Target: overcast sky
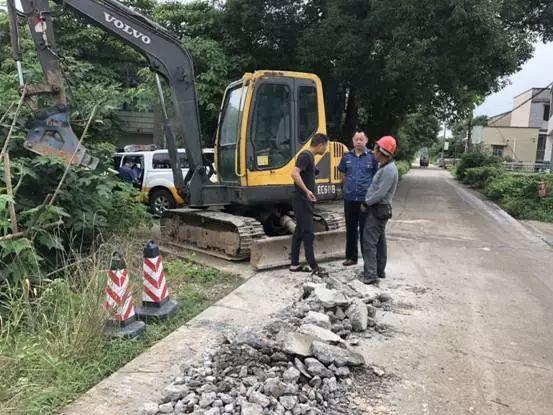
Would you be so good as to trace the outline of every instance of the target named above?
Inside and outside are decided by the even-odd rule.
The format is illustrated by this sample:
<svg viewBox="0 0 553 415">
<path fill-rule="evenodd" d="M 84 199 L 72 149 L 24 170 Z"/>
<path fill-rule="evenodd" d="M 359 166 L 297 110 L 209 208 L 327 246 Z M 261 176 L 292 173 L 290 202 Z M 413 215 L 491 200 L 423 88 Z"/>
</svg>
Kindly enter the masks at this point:
<svg viewBox="0 0 553 415">
<path fill-rule="evenodd" d="M 511 110 L 513 105 L 513 98 L 517 95 L 533 87 L 544 87 L 553 81 L 553 42 L 546 44 L 540 42 L 536 46 L 533 58 L 526 63 L 520 71 L 509 77 L 511 84 L 506 87 L 498 93 L 488 96 L 482 105 L 475 109 L 475 115 L 486 115 L 490 116 L 502 113 Z"/>
</svg>

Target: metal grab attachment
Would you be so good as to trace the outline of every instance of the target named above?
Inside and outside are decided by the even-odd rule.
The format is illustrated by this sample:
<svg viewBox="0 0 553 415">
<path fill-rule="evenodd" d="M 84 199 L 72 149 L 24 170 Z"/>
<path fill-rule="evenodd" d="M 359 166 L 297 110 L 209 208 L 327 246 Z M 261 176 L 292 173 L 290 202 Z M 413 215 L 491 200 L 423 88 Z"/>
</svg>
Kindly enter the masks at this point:
<svg viewBox="0 0 553 415">
<path fill-rule="evenodd" d="M 29 122 L 27 138 L 24 143 L 24 147 L 29 150 L 41 155 L 55 155 L 63 158 L 65 162 L 83 166 L 92 169 L 97 167 L 99 160 L 86 152 L 86 148 L 79 144 L 79 141 L 72 129 L 69 122 L 69 113 L 68 108 L 64 105 L 60 105 L 40 111 L 36 118 Z"/>
</svg>

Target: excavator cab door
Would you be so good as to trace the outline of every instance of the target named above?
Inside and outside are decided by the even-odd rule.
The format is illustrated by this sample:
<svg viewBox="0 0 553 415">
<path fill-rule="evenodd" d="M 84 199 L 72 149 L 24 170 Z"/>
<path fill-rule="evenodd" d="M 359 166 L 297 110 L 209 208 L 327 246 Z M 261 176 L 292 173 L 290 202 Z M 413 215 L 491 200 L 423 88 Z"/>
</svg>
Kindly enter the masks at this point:
<svg viewBox="0 0 553 415">
<path fill-rule="evenodd" d="M 230 84 L 225 93 L 219 119 L 219 126 L 217 138 L 216 164 L 219 181 L 221 184 L 240 185 L 240 174 L 239 170 L 240 160 L 240 150 L 239 146 L 243 113 L 246 97 L 247 87 L 241 81 Z"/>
</svg>

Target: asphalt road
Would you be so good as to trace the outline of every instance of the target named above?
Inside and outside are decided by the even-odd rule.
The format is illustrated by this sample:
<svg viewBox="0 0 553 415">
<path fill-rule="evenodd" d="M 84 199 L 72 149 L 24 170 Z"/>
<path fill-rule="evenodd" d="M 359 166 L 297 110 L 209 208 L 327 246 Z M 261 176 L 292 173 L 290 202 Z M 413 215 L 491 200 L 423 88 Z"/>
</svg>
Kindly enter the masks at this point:
<svg viewBox="0 0 553 415">
<path fill-rule="evenodd" d="M 377 336 L 362 344 L 364 353 L 369 360 L 382 367 L 396 378 L 379 407 L 369 408 L 375 413 L 422 414 L 553 414 L 553 249 L 519 223 L 490 203 L 456 183 L 447 172 L 435 169 L 414 169 L 402 180 L 394 206 L 394 218 L 389 227 L 390 244 L 388 278 L 381 286 L 389 290 L 395 301 L 392 312 L 382 313 L 382 321 L 391 326 L 392 336 L 386 337 Z"/>
</svg>

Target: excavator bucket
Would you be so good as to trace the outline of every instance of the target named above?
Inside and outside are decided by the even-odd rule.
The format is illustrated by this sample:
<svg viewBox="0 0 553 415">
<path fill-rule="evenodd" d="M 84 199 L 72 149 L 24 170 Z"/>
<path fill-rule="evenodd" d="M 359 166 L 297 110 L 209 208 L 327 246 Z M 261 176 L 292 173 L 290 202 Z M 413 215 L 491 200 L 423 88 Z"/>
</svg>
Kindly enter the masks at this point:
<svg viewBox="0 0 553 415">
<path fill-rule="evenodd" d="M 259 270 L 275 268 L 290 265 L 291 234 L 286 236 L 268 237 L 257 239 L 253 242 L 251 249 L 250 262 L 253 267 Z M 342 258 L 344 256 L 346 239 L 346 234 L 345 230 L 341 229 L 315 233 L 315 255 L 318 261 Z M 300 255 L 300 259 L 304 259 L 303 246 Z"/>
<path fill-rule="evenodd" d="M 63 105 L 58 106 L 41 111 L 34 120 L 30 122 L 29 129 L 24 146 L 27 149 L 41 155 L 55 155 L 63 158 L 66 163 L 70 163 L 76 165 L 82 165 L 91 169 L 95 169 L 98 164 L 98 159 L 89 155 L 86 150 L 79 142 L 69 123 L 69 113 L 67 107 Z"/>
</svg>

